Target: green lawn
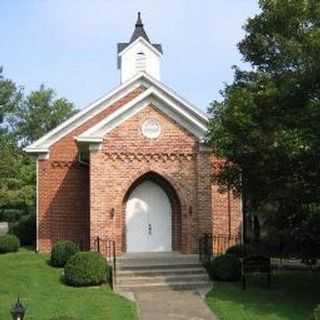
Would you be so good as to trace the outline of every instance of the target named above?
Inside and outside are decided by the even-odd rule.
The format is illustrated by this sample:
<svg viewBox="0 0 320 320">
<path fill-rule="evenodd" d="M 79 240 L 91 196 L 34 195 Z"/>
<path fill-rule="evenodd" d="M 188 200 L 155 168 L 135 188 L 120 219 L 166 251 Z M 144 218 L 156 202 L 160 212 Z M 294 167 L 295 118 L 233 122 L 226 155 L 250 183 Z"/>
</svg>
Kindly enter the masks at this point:
<svg viewBox="0 0 320 320">
<path fill-rule="evenodd" d="M 209 294 L 207 301 L 210 308 L 216 313 L 220 320 L 302 320 L 306 320 L 316 305 L 320 303 L 320 272 L 314 273 L 308 271 L 304 272 L 285 272 L 274 274 L 271 289 L 266 289 L 266 281 L 259 276 L 249 278 L 247 291 L 242 291 L 240 283 L 235 283 L 215 282 L 213 290 Z"/>
<path fill-rule="evenodd" d="M 37 254 L 23 249 L 18 253 L 0 255 L 0 319 L 10 319 L 9 309 L 19 294 L 27 308 L 25 320 L 48 320 L 54 316 L 67 315 L 82 320 L 126 320 L 137 319 L 135 305 L 123 298 L 113 293 L 109 287 L 105 286 L 94 288 L 74 288 L 66 286 L 60 281 L 62 270 L 53 268 L 47 264 L 47 257 L 43 255 Z"/>
</svg>

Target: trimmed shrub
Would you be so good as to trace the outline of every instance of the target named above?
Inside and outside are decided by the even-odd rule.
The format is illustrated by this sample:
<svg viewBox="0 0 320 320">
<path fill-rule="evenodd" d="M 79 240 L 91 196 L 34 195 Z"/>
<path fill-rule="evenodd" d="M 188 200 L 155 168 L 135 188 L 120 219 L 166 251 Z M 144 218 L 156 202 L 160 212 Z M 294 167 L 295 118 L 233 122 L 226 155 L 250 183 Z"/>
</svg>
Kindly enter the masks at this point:
<svg viewBox="0 0 320 320">
<path fill-rule="evenodd" d="M 248 244 L 244 245 L 238 244 L 240 245 L 235 245 L 227 249 L 226 254 L 226 255 L 230 255 L 235 257 L 242 258 L 242 257 L 254 255 L 256 252 L 256 250 L 254 246 Z"/>
<path fill-rule="evenodd" d="M 65 240 L 61 240 L 63 241 L 57 241 L 54 245 L 51 252 L 51 257 L 50 262 L 52 266 L 57 267 L 64 267 L 68 260 L 74 255 L 80 251 L 79 247 L 73 242 L 71 241 Z"/>
<path fill-rule="evenodd" d="M 10 229 L 11 229 L 10 232 L 17 236 L 20 240 L 22 245 L 34 245 L 35 241 L 36 227 L 35 215 L 33 214 L 28 214 L 30 215 L 25 215 L 20 218 L 17 222 L 12 225 Z"/>
<path fill-rule="evenodd" d="M 20 246 L 20 240 L 14 235 L 7 234 L 9 235 L 0 236 L 0 253 L 5 253 L 14 252 L 18 251 L 18 250 Z"/>
<path fill-rule="evenodd" d="M 65 282 L 69 285 L 79 287 L 84 286 L 88 286 L 99 285 L 107 281 L 107 264 L 105 258 L 95 252 L 79 252 L 69 259 L 69 260 L 65 266 L 64 271 Z"/>
<path fill-rule="evenodd" d="M 236 257 L 231 255 L 222 255 L 217 257 L 211 262 L 211 263 L 208 268 L 209 274 L 211 278 L 211 279 L 225 281 L 236 281 L 240 280 L 241 276 L 241 264 L 240 259 Z"/>
</svg>

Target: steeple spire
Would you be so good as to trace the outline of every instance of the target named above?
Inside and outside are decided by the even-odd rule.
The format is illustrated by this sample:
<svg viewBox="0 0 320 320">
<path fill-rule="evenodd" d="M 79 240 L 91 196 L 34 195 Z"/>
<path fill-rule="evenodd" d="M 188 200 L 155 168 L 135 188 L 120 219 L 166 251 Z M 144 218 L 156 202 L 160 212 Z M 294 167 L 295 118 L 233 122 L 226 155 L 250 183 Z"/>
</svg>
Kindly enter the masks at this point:
<svg viewBox="0 0 320 320">
<path fill-rule="evenodd" d="M 161 44 L 151 42 L 145 31 L 140 12 L 138 12 L 134 30 L 129 42 L 122 42 L 117 44 L 118 62 L 118 69 L 120 69 L 121 83 L 126 81 L 135 75 L 141 72 L 147 73 L 160 81 L 160 65 L 162 53 L 162 49 Z"/>
<path fill-rule="evenodd" d="M 142 37 L 147 41 L 150 42 L 149 38 L 146 33 L 144 29 L 144 25 L 143 25 L 141 17 L 141 13 L 139 11 L 138 13 L 137 22 L 136 22 L 134 31 L 132 35 L 129 43 L 130 43 L 134 42 L 137 38 Z"/>
<path fill-rule="evenodd" d="M 135 26 L 138 27 L 143 27 L 143 24 L 141 18 L 141 12 L 138 12 L 138 16 L 137 21 Z"/>
</svg>

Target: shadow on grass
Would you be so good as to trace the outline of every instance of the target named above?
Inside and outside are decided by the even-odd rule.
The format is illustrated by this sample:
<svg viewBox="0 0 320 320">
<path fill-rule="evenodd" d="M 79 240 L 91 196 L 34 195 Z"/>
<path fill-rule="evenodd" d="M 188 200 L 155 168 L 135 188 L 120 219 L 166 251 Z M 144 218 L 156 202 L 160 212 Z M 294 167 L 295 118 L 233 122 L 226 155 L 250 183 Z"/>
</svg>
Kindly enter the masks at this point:
<svg viewBox="0 0 320 320">
<path fill-rule="evenodd" d="M 31 245 L 25 245 L 23 246 L 22 247 L 22 248 L 28 251 L 36 252 L 35 247 Z"/>
<path fill-rule="evenodd" d="M 311 313 L 314 307 L 320 303 L 319 293 L 320 279 L 320 272 L 278 272 L 273 274 L 270 290 L 266 286 L 266 282 L 265 277 L 259 275 L 248 277 L 247 290 L 243 291 L 241 287 L 241 283 L 235 283 L 215 282 L 213 290 L 209 294 L 207 300 L 209 305 L 217 314 L 221 319 L 228 320 L 242 320 L 253 319 L 258 320 L 262 319 L 267 320 L 305 320 Z"/>
</svg>

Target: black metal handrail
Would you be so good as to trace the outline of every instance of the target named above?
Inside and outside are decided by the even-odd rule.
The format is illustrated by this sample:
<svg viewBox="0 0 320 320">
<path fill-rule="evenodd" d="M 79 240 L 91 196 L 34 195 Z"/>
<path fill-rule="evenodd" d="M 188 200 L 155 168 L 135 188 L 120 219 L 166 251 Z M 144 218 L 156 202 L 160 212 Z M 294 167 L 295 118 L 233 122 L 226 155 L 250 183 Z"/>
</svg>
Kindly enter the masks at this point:
<svg viewBox="0 0 320 320">
<path fill-rule="evenodd" d="M 116 261 L 117 263 L 116 256 L 116 244 L 115 240 L 106 238 L 101 238 L 97 236 L 94 242 L 94 247 L 97 252 L 106 257 L 108 264 L 112 266 L 111 279 L 110 284 L 113 290 L 114 286 L 115 288 L 116 280 L 116 266 L 117 268 Z"/>
<path fill-rule="evenodd" d="M 204 233 L 199 239 L 199 259 L 202 264 L 206 266 L 210 262 L 213 257 L 225 253 L 228 248 L 237 244 L 241 244 L 241 238 L 239 234 L 234 235 L 224 234 L 217 235 L 213 235 L 210 233 Z"/>
<path fill-rule="evenodd" d="M 210 233 L 207 233 L 203 234 L 199 239 L 199 259 L 201 263 L 205 266 L 209 264 L 212 258 L 213 254 L 213 248 L 212 243 L 213 245 L 212 238 L 212 234 Z"/>
<path fill-rule="evenodd" d="M 215 256 L 223 254 L 227 251 L 227 249 L 231 247 L 236 245 L 241 244 L 241 236 L 238 234 L 220 234 L 216 235 L 213 235 L 213 253 Z"/>
</svg>

